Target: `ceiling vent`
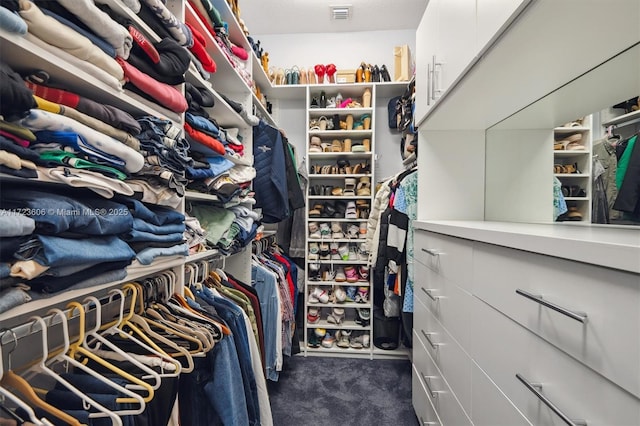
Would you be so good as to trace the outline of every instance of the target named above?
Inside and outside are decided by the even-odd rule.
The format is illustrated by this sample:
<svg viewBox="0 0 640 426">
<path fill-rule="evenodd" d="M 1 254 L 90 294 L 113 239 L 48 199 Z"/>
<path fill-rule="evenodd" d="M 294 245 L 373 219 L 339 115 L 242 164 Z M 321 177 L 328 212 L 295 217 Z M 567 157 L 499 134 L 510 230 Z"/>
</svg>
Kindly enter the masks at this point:
<svg viewBox="0 0 640 426">
<path fill-rule="evenodd" d="M 350 6 L 330 6 L 332 20 L 347 20 L 351 18 L 352 6 L 348 5 Z"/>
</svg>

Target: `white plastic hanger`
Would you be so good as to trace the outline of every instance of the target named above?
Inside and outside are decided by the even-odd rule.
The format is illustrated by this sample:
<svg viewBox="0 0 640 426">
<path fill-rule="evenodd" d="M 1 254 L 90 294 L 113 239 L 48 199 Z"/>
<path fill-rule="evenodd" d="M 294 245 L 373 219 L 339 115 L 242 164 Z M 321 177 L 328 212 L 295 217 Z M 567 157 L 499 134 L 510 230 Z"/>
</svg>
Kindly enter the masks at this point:
<svg viewBox="0 0 640 426">
<path fill-rule="evenodd" d="M 45 362 L 48 357 L 48 336 L 46 323 L 42 317 L 35 316 L 30 318 L 34 323 L 39 325 L 41 329 L 42 343 L 42 357 L 39 363 L 36 367 L 39 371 L 48 375 L 63 385 L 67 389 L 86 402 L 93 406 L 101 412 L 97 413 L 90 413 L 88 418 L 109 417 L 113 425 L 118 426 L 122 426 L 122 421 L 120 417 L 112 411 L 109 410 L 76 388 L 66 380 L 48 367 Z M 68 331 L 63 329 L 65 342 L 68 342 Z M 33 332 L 33 325 L 30 330 Z M 90 407 L 85 408 L 87 411 Z M 65 353 L 67 348 L 65 345 Z"/>
<path fill-rule="evenodd" d="M 70 346 L 67 319 L 65 313 L 61 310 L 56 308 L 49 311 L 52 316 L 50 321 L 52 322 L 54 318 L 59 317 L 63 328 L 64 340 L 64 350 L 50 358 L 50 362 L 56 361 L 69 364 L 85 372 L 89 375 L 113 388 L 115 390 L 128 397 L 135 399 L 140 406 L 138 409 L 118 410 L 114 412 L 120 416 L 127 415 L 135 415 L 140 414 L 145 410 L 146 404 L 142 396 L 110 380 L 99 373 L 71 357 L 67 354 Z"/>
<path fill-rule="evenodd" d="M 45 418 L 39 419 L 31 407 L 6 389 L 0 386 L 0 395 L 1 395 L 11 401 L 17 406 L 24 410 L 28 415 L 30 421 L 38 426 L 52 426 L 54 425 Z M 0 382 L 2 379 L 4 371 L 3 363 L 2 346 L 0 341 Z M 0 335 L 0 339 L 7 332 L 11 332 L 14 337 L 15 346 L 8 354 L 9 361 L 11 358 L 11 353 L 17 345 L 17 339 L 14 332 L 5 329 L 3 333 Z M 9 369 L 11 369 L 10 363 L 9 364 Z"/>
<path fill-rule="evenodd" d="M 94 327 L 86 332 L 86 337 L 83 346 L 90 350 L 98 349 L 103 344 L 142 370 L 148 373 L 150 376 L 144 376 L 143 379 L 152 378 L 156 381 L 156 385 L 154 385 L 154 389 L 158 389 L 161 383 L 161 377 L 177 377 L 181 371 L 181 364 L 176 360 L 170 357 L 168 354 L 159 352 L 132 336 L 126 336 L 132 341 L 142 347 L 150 353 L 159 357 L 164 362 L 174 365 L 175 369 L 171 372 L 166 372 L 162 369 L 162 373 L 158 373 L 131 356 L 126 352 L 97 332 L 101 326 L 101 312 L 102 307 L 100 302 L 95 296 L 89 296 L 84 299 L 84 302 L 90 301 L 94 303 L 96 314 L 96 323 Z M 88 338 L 94 339 L 100 342 L 93 348 L 89 347 Z"/>
</svg>

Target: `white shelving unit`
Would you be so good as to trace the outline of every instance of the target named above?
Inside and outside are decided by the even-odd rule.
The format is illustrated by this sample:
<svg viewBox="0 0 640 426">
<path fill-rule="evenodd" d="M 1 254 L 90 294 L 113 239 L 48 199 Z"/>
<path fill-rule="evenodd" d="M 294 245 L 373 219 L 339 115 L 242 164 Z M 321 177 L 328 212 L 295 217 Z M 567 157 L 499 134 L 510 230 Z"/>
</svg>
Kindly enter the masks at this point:
<svg viewBox="0 0 640 426">
<path fill-rule="evenodd" d="M 554 176 L 559 179 L 562 184 L 562 190 L 564 198 L 570 211 L 568 212 L 574 219 L 565 215 L 560 216 L 559 221 L 573 223 L 577 222 L 586 224 L 591 223 L 591 169 L 592 165 L 591 156 L 592 137 L 591 128 L 592 117 L 590 115 L 583 118 L 580 126 L 554 128 L 554 141 L 562 141 L 580 134 L 581 139 L 573 145 L 568 145 L 562 149 L 554 149 Z M 568 165 L 577 172 L 565 172 L 562 168 Z M 570 149 L 572 147 L 579 149 Z"/>
</svg>

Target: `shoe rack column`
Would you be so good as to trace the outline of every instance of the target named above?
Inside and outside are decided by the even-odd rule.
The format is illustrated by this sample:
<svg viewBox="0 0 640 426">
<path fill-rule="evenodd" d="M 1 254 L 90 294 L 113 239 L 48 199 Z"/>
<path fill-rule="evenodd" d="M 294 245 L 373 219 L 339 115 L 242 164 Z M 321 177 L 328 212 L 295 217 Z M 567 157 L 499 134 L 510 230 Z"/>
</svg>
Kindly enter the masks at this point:
<svg viewBox="0 0 640 426">
<path fill-rule="evenodd" d="M 592 164 L 591 149 L 591 116 L 587 116 L 554 129 L 554 176 L 561 181 L 561 190 L 567 205 L 568 211 L 557 218 L 558 222 L 578 222 L 591 223 L 591 168 Z"/>
<path fill-rule="evenodd" d="M 366 84 L 311 85 L 307 87 L 307 148 L 306 152 L 309 178 L 307 201 L 308 209 L 305 302 L 305 353 L 326 354 L 373 358 L 372 304 L 370 286 L 370 272 L 365 245 L 366 225 L 372 203 L 372 184 L 374 180 L 374 114 L 375 86 Z"/>
</svg>

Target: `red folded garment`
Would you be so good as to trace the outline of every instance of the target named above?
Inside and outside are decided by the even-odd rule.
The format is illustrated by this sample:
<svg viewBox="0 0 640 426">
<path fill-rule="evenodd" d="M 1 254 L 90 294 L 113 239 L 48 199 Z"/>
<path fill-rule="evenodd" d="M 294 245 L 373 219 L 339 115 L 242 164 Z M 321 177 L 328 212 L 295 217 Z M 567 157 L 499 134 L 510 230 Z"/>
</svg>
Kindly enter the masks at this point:
<svg viewBox="0 0 640 426">
<path fill-rule="evenodd" d="M 214 138 L 204 133 L 194 129 L 188 123 L 184 123 L 184 128 L 187 133 L 191 138 L 200 143 L 213 150 L 221 155 L 225 155 L 225 150 L 224 146 L 221 142 Z"/>
<path fill-rule="evenodd" d="M 156 49 L 143 34 L 130 24 L 129 28 L 129 32 L 133 39 L 148 56 L 154 64 L 158 64 L 160 61 L 160 55 Z"/>
<path fill-rule="evenodd" d="M 40 85 L 28 81 L 24 81 L 27 87 L 32 90 L 35 95 L 46 100 L 73 108 L 77 108 L 80 99 L 79 95 L 63 90 Z"/>
<path fill-rule="evenodd" d="M 17 144 L 23 147 L 29 147 L 30 143 L 30 141 L 26 140 L 15 135 L 9 132 L 4 130 L 0 130 L 0 135 L 12 140 Z"/>
<path fill-rule="evenodd" d="M 193 35 L 194 41 L 193 46 L 188 49 L 198 58 L 198 60 L 201 62 L 203 69 L 211 73 L 215 73 L 217 69 L 216 63 L 206 50 L 206 41 L 205 37 L 192 26 L 188 23 L 185 23 L 188 28 L 191 29 Z"/>
<path fill-rule="evenodd" d="M 186 99 L 178 90 L 171 86 L 160 82 L 152 78 L 139 70 L 118 56 L 116 59 L 123 69 L 125 75 L 125 79 L 134 85 L 139 89 L 153 98 L 158 101 L 159 104 L 168 108 L 175 112 L 180 113 L 184 112 L 188 109 L 188 105 Z"/>
<path fill-rule="evenodd" d="M 232 53 L 240 59 L 244 61 L 248 60 L 248 55 L 247 51 L 243 48 L 239 46 L 236 45 L 232 45 L 231 49 Z"/>
<path fill-rule="evenodd" d="M 228 145 L 233 151 L 238 153 L 243 154 L 244 150 L 244 146 L 242 145 L 238 145 L 230 143 Z"/>
</svg>

